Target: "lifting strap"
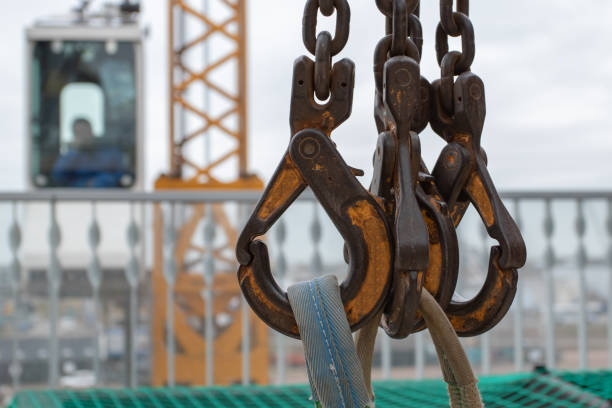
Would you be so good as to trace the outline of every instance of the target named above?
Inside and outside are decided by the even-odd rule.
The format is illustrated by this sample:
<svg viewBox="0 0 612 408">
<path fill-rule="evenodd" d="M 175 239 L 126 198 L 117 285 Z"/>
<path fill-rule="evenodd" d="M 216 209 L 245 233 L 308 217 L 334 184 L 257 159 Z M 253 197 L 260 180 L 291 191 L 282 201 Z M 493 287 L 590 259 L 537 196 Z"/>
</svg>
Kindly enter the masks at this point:
<svg viewBox="0 0 612 408">
<path fill-rule="evenodd" d="M 455 331 L 443 310 L 433 297 L 427 290 L 423 290 L 420 302 L 420 309 L 423 315 L 435 346 L 443 376 L 448 388 L 451 408 L 480 408 L 484 406 L 477 385 L 478 380 L 474 374 L 466 354 Z"/>
<path fill-rule="evenodd" d="M 360 364 L 342 302 L 337 278 L 332 275 L 297 284 L 289 288 L 287 292 L 298 326 L 302 338 L 313 399 L 324 408 L 365 408 L 372 405 L 364 380 Z"/>
<path fill-rule="evenodd" d="M 291 286 L 287 291 L 290 303 L 295 315 L 302 340 L 313 398 L 316 404 L 324 408 L 360 408 L 373 407 L 374 396 L 371 390 L 370 376 L 372 356 L 379 316 L 367 325 L 365 330 L 360 331 L 356 347 L 353 341 L 349 325 L 343 308 L 337 279 L 333 276 L 327 276 Z M 420 308 L 436 348 L 444 379 L 448 385 L 450 408 L 482 408 L 483 404 L 477 386 L 477 381 L 466 355 L 452 326 L 441 307 L 427 290 L 423 290 L 420 301 Z"/>
</svg>

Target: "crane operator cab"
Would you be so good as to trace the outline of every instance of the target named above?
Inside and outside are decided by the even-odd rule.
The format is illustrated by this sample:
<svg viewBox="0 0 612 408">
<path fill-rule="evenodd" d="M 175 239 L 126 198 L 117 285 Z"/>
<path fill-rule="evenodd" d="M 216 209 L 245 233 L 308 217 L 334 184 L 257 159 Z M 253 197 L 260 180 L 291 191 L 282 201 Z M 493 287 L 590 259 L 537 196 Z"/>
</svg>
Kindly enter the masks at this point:
<svg viewBox="0 0 612 408">
<path fill-rule="evenodd" d="M 144 34 L 138 22 L 139 5 L 126 1 L 120 4 L 105 4 L 101 12 L 89 12 L 89 1 L 85 1 L 67 18 L 56 18 L 38 22 L 27 30 L 27 57 L 29 68 L 29 96 L 27 124 L 29 143 L 29 178 L 33 188 L 134 188 L 142 185 L 143 168 L 142 157 L 143 150 L 142 45 Z"/>
</svg>

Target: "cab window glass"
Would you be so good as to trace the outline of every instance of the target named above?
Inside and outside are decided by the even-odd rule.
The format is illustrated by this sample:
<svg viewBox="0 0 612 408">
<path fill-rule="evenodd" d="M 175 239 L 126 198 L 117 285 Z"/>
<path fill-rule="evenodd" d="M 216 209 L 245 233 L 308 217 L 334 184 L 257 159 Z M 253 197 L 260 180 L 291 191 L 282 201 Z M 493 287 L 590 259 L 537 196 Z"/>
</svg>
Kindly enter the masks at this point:
<svg viewBox="0 0 612 408">
<path fill-rule="evenodd" d="M 96 138 L 102 138 L 105 134 L 104 95 L 102 89 L 97 84 L 89 83 L 72 83 L 65 86 L 61 92 L 60 99 L 60 153 L 66 153 L 75 139 L 74 123 L 80 119 L 86 120 L 90 123 L 92 130 L 92 135 Z"/>
<path fill-rule="evenodd" d="M 39 41 L 34 44 L 31 77 L 31 162 L 32 182 L 36 187 L 100 188 L 131 187 L 136 179 L 136 88 L 134 44 L 129 42 L 87 41 Z"/>
</svg>

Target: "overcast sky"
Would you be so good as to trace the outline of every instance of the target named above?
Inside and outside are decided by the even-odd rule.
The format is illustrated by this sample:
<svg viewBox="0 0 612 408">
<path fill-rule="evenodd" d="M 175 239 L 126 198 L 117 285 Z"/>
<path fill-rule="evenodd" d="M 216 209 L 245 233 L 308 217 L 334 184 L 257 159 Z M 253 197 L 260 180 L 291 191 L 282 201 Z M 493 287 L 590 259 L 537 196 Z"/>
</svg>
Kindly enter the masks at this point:
<svg viewBox="0 0 612 408">
<path fill-rule="evenodd" d="M 608 0 L 472 0 L 472 15 L 478 45 L 473 70 L 484 79 L 487 91 L 488 115 L 483 135 L 483 145 L 488 153 L 491 173 L 501 189 L 610 189 L 612 166 L 609 157 L 612 147 L 609 124 L 612 102 L 612 3 Z M 249 4 L 250 147 L 251 169 L 266 179 L 271 175 L 288 143 L 288 107 L 293 59 L 305 52 L 301 40 L 302 0 L 252 0 Z M 24 28 L 38 17 L 61 13 L 75 4 L 72 0 L 22 0 L 4 5 L 0 18 L 0 122 L 2 146 L 0 150 L 0 190 L 25 187 L 24 83 Z M 371 66 L 373 48 L 382 34 L 383 22 L 372 0 L 352 0 L 352 31 L 348 46 L 340 56 L 355 59 L 357 66 L 355 101 L 352 118 L 336 132 L 334 139 L 347 162 L 353 166 L 363 168 L 370 174 L 371 156 L 377 137 L 372 117 L 373 80 Z M 147 141 L 146 150 L 147 190 L 159 173 L 167 169 L 166 0 L 145 0 L 143 19 L 151 33 L 146 43 Z M 438 1 L 423 1 L 424 50 L 423 72 L 431 81 L 440 75 L 433 50 Z M 428 129 L 421 136 L 425 160 L 432 166 L 443 143 Z"/>
</svg>

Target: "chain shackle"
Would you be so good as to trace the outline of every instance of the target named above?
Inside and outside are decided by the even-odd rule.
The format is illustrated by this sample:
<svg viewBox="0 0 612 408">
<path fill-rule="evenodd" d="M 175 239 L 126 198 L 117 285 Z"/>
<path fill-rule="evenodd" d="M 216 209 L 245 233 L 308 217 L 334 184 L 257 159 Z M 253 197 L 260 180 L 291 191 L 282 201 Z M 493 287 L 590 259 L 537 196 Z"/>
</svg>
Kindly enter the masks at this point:
<svg viewBox="0 0 612 408">
<path fill-rule="evenodd" d="M 455 70 L 454 75 L 458 75 L 469 70 L 475 58 L 475 38 L 474 29 L 471 20 L 465 14 L 459 13 L 454 13 L 455 18 L 459 29 L 459 35 L 461 36 L 462 46 L 461 56 L 455 65 Z M 448 38 L 450 34 L 446 32 L 441 21 L 438 25 L 436 32 L 436 51 L 438 63 L 441 65 L 445 55 L 449 53 L 449 47 Z"/>
<path fill-rule="evenodd" d="M 453 12 L 453 0 L 440 0 L 440 20 L 445 32 L 449 35 L 455 37 L 461 34 L 460 28 L 456 19 L 456 14 L 459 13 L 469 16 L 469 0 L 457 0 L 457 10 Z"/>
<path fill-rule="evenodd" d="M 326 15 L 328 5 L 332 0 L 308 0 L 305 6 L 303 20 L 303 29 L 302 33 L 304 45 L 309 52 L 314 55 L 316 54 L 317 35 L 316 32 L 318 16 L 318 11 L 321 10 L 322 14 Z M 335 34 L 331 41 L 330 48 L 332 57 L 336 55 L 345 47 L 349 37 L 350 19 L 350 9 L 347 0 L 333 0 L 333 4 L 337 13 L 336 20 Z M 325 4 L 322 9 L 321 3 Z"/>
</svg>

